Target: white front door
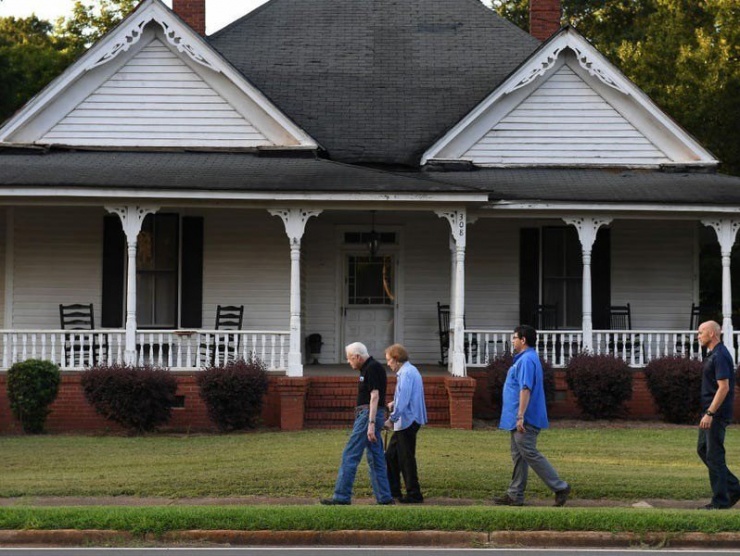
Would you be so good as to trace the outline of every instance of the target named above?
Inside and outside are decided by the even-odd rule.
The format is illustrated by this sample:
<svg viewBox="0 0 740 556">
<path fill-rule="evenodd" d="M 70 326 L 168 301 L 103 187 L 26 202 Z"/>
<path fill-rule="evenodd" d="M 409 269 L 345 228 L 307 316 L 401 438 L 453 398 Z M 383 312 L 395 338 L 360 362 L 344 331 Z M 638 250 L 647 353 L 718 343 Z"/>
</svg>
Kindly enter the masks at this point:
<svg viewBox="0 0 740 556">
<path fill-rule="evenodd" d="M 372 356 L 381 361 L 384 356 L 384 349 L 394 342 L 395 287 L 394 257 L 390 255 L 375 256 L 348 254 L 345 260 L 344 338 L 344 345 L 357 341 L 364 343 Z"/>
</svg>

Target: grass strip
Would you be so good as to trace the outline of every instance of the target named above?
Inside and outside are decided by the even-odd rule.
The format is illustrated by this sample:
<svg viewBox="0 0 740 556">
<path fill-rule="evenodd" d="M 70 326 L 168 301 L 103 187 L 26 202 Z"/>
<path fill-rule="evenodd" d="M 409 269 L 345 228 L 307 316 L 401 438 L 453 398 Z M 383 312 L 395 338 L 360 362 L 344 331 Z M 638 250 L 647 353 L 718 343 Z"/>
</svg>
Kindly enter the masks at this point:
<svg viewBox="0 0 740 556">
<path fill-rule="evenodd" d="M 0 507 L 0 530 L 105 529 L 127 531 L 139 536 L 148 533 L 160 534 L 170 531 L 201 529 L 210 530 L 307 530 L 328 531 L 353 529 L 407 531 L 427 530 L 488 532 L 501 530 L 520 531 L 584 531 L 645 533 L 650 532 L 682 533 L 687 532 L 715 533 L 740 531 L 740 512 L 713 512 L 618 508 L 496 508 L 476 506 L 468 507 L 395 507 L 357 506 L 351 507 L 288 506 L 211 507 Z"/>
<path fill-rule="evenodd" d="M 177 498 L 259 496 L 282 497 L 330 497 L 349 430 L 308 430 L 291 433 L 266 431 L 244 434 L 214 435 L 153 435 L 141 437 L 102 437 L 67 435 L 0 437 L 0 497 L 64 496 L 130 496 Z M 553 422 L 553 428 L 540 434 L 539 446 L 564 479 L 573 485 L 573 496 L 582 499 L 606 499 L 635 501 L 645 499 L 702 499 L 711 495 L 706 469 L 696 454 L 696 427 L 606 428 L 576 427 Z M 508 433 L 495 430 L 462 431 L 426 428 L 419 433 L 417 450 L 420 479 L 425 496 L 485 500 L 505 491 L 511 476 L 510 441 Z M 740 427 L 729 428 L 726 441 L 728 462 L 740 460 Z M 354 491 L 357 497 L 371 496 L 366 464 L 360 465 Z M 531 497 L 551 497 L 551 493 L 540 480 L 530 480 L 527 494 Z"/>
</svg>

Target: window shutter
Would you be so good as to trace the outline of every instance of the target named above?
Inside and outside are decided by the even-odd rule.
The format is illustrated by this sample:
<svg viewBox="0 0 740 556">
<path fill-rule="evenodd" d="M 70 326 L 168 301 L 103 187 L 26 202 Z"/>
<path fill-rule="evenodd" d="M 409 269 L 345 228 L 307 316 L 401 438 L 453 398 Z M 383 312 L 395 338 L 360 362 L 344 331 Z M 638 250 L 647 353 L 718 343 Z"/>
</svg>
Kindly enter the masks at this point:
<svg viewBox="0 0 740 556">
<path fill-rule="evenodd" d="M 202 328 L 203 273 L 204 220 L 202 217 L 182 217 L 182 238 L 181 315 L 181 328 Z"/>
<path fill-rule="evenodd" d="M 106 215 L 104 219 L 103 242 L 103 269 L 101 326 L 105 328 L 122 328 L 124 317 L 124 298 L 126 251 L 126 240 L 120 219 L 117 215 Z"/>
<path fill-rule="evenodd" d="M 540 232 L 538 228 L 522 228 L 520 232 L 520 274 L 519 278 L 520 294 L 520 324 L 536 325 L 531 321 L 539 303 L 539 292 Z"/>
<path fill-rule="evenodd" d="M 592 308 L 593 328 L 597 330 L 609 329 L 610 325 L 611 285 L 610 279 L 611 269 L 610 229 L 602 228 L 598 231 L 592 252 Z"/>
</svg>

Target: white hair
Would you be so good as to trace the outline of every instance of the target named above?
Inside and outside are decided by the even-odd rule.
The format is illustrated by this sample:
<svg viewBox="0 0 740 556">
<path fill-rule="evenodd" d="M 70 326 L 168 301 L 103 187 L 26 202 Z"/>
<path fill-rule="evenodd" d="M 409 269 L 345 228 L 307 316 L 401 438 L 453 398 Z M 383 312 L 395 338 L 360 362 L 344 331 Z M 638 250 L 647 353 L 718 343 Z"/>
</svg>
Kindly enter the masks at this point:
<svg viewBox="0 0 740 556">
<path fill-rule="evenodd" d="M 369 355 L 367 348 L 363 343 L 359 342 L 355 342 L 350 344 L 345 347 L 346 353 L 349 355 L 358 355 L 364 359 L 368 359 Z"/>
</svg>

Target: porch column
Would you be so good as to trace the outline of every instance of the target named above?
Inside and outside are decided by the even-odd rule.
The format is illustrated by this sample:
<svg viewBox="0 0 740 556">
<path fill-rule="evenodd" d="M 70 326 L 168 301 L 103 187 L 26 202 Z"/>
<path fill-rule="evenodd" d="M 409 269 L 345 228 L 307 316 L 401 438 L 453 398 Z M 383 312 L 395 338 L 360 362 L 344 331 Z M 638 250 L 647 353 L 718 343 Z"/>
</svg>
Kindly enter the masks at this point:
<svg viewBox="0 0 740 556">
<path fill-rule="evenodd" d="M 582 318 L 583 350 L 589 352 L 593 350 L 592 294 L 591 275 L 591 256 L 593 245 L 599 228 L 610 223 L 613 218 L 599 217 L 584 217 L 562 218 L 565 223 L 576 228 L 582 248 L 583 269 L 582 286 Z"/>
<path fill-rule="evenodd" d="M 284 223 L 287 235 L 290 242 L 291 268 L 290 317 L 290 345 L 288 357 L 288 365 L 287 376 L 298 377 L 303 376 L 303 370 L 301 348 L 301 306 L 300 283 L 300 266 L 301 240 L 305 230 L 305 226 L 309 218 L 320 214 L 322 210 L 307 210 L 295 208 L 269 210 L 270 214 L 281 217 Z"/>
<path fill-rule="evenodd" d="M 722 307 L 723 321 L 722 325 L 723 337 L 723 342 L 734 359 L 735 355 L 733 339 L 732 308 L 731 273 L 731 252 L 736 239 L 737 232 L 740 227 L 740 220 L 724 219 L 718 219 L 716 220 L 702 220 L 702 224 L 712 227 L 716 234 L 721 249 L 722 265 Z"/>
<path fill-rule="evenodd" d="M 451 322 L 449 358 L 450 366 L 450 373 L 454 376 L 466 376 L 464 344 L 464 312 L 465 302 L 464 295 L 465 273 L 466 219 L 466 210 L 463 208 L 458 210 L 436 211 L 437 216 L 447 219 L 451 227 L 451 236 L 455 244 L 454 262 L 453 266 L 454 272 L 452 280 L 454 287 L 451 303 L 450 318 Z"/>
<path fill-rule="evenodd" d="M 128 255 L 126 296 L 127 300 L 126 311 L 126 328 L 124 361 L 126 365 L 134 365 L 136 361 L 136 333 L 137 329 L 136 308 L 137 304 L 136 277 L 136 260 L 138 236 L 144 219 L 146 215 L 156 213 L 160 207 L 151 206 L 128 205 L 119 207 L 105 206 L 107 211 L 118 215 L 121 220 L 123 229 L 127 240 L 127 251 Z"/>
</svg>

